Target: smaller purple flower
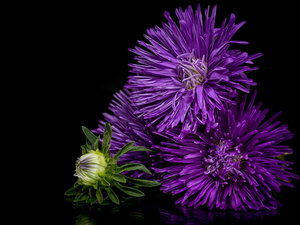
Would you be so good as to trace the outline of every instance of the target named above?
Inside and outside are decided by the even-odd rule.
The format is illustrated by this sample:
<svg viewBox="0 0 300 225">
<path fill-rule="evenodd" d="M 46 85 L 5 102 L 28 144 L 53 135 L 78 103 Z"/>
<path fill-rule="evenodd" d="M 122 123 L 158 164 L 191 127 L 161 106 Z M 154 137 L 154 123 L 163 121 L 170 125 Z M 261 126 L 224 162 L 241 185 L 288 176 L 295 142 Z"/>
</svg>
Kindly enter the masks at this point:
<svg viewBox="0 0 300 225">
<path fill-rule="evenodd" d="M 113 134 L 112 135 L 110 150 L 112 156 L 127 143 L 133 141 L 135 142 L 134 146 L 141 146 L 154 151 L 155 152 L 141 151 L 130 152 L 120 157 L 118 163 L 119 165 L 127 163 L 140 163 L 145 165 L 153 174 L 152 166 L 158 166 L 159 164 L 164 162 L 157 153 L 158 149 L 153 146 L 160 143 L 162 137 L 153 133 L 154 128 L 145 126 L 148 121 L 137 117 L 133 112 L 139 109 L 137 106 L 132 106 L 129 99 L 130 93 L 128 90 L 124 89 L 124 91 L 114 94 L 114 100 L 110 103 L 109 108 L 113 113 L 113 116 L 107 113 L 103 113 L 105 122 L 101 120 L 99 120 L 98 128 L 92 130 L 92 132 L 102 135 L 104 134 L 105 123 L 107 122 L 111 124 Z M 141 171 L 127 171 L 123 173 L 128 173 L 132 177 L 147 179 L 159 179 L 160 173 L 152 176 Z"/>
<path fill-rule="evenodd" d="M 156 27 L 148 30 L 145 36 L 151 44 L 141 41 L 137 42 L 146 49 L 136 47 L 128 50 L 138 55 L 134 58 L 140 64 L 129 64 L 132 68 L 131 72 L 135 74 L 129 78 L 126 88 L 132 89 L 132 105 L 140 107 L 133 112 L 148 121 L 147 126 L 157 123 L 156 128 L 159 132 L 171 129 L 181 123 L 182 136 L 190 131 L 195 132 L 199 124 L 206 126 L 207 132 L 217 126 L 217 120 L 214 115 L 214 110 L 220 110 L 223 103 L 236 104 L 230 98 L 234 98 L 237 90 L 249 93 L 250 85 L 257 85 L 254 81 L 246 76 L 246 72 L 258 69 L 256 66 L 252 68 L 245 64 L 253 64 L 252 60 L 262 56 L 262 53 L 252 55 L 236 50 L 228 50 L 230 43 L 249 44 L 243 41 L 230 40 L 235 33 L 246 21 L 235 25 L 235 17 L 232 13 L 227 24 L 225 19 L 220 28 L 215 28 L 216 6 L 212 9 L 211 15 L 209 15 L 210 7 L 205 12 L 204 22 L 199 4 L 194 14 L 190 5 L 184 13 L 181 8 L 175 10 L 179 23 L 179 28 L 175 23 L 168 12 L 164 14 L 169 24 L 162 23 L 163 28 Z"/>
<path fill-rule="evenodd" d="M 277 156 L 293 153 L 292 149 L 285 145 L 280 145 L 280 143 L 293 137 L 286 125 L 278 126 L 280 121 L 272 122 L 282 113 L 280 112 L 264 122 L 268 110 L 260 110 L 261 102 L 256 106 L 252 106 L 257 92 L 255 92 L 250 102 L 246 108 L 246 94 L 241 104 L 239 104 L 239 95 L 236 96 L 235 104 L 225 104 L 220 111 L 214 112 L 218 122 L 217 128 L 208 132 L 200 126 L 195 134 L 188 134 L 181 140 L 173 139 L 180 133 L 181 128 L 174 128 L 164 134 L 169 137 L 169 142 L 163 142 L 162 146 L 158 146 L 164 153 L 160 153 L 170 165 L 163 168 L 157 168 L 155 172 L 167 174 L 163 177 L 161 190 L 174 194 L 183 194 L 175 203 L 179 204 L 197 207 L 207 203 L 210 210 L 214 207 L 222 209 L 231 208 L 235 210 L 259 209 L 276 209 L 281 204 L 272 196 L 273 192 L 280 192 L 280 186 L 284 185 L 294 187 L 289 181 L 292 177 L 299 180 L 299 176 L 290 172 L 292 162 L 281 160 Z"/>
</svg>

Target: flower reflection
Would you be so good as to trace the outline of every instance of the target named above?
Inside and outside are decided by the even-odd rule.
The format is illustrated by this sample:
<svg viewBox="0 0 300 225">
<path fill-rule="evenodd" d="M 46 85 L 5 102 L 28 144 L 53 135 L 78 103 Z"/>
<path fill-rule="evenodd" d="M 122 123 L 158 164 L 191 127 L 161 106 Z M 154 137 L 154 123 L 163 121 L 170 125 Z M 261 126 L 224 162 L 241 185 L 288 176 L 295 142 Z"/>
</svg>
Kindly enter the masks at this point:
<svg viewBox="0 0 300 225">
<path fill-rule="evenodd" d="M 170 210 L 159 208 L 160 219 L 162 224 L 169 224 L 176 225 L 174 224 L 187 225 L 202 225 L 211 224 L 217 222 L 225 222 L 228 224 L 233 224 L 247 222 L 262 222 L 265 218 L 272 217 L 278 214 L 276 210 L 248 210 L 247 212 L 243 211 L 225 210 L 220 210 L 216 209 L 212 210 L 208 210 L 205 208 L 200 207 L 198 208 L 176 206 L 175 210 Z"/>
<path fill-rule="evenodd" d="M 262 223 L 269 222 L 265 219 L 279 215 L 278 210 L 257 210 L 237 211 L 228 209 L 224 210 L 218 209 L 214 209 L 210 210 L 206 207 L 200 207 L 196 208 L 190 207 L 184 207 L 179 205 L 167 204 L 174 197 L 170 195 L 163 195 L 159 193 L 156 195 L 150 195 L 148 192 L 143 199 L 134 198 L 123 201 L 123 203 L 116 207 L 112 205 L 97 207 L 96 205 L 88 206 L 80 208 L 76 208 L 76 225 L 117 224 L 140 224 L 147 225 L 145 224 L 158 225 L 164 224 L 175 225 L 197 225 L 220 224 L 249 224 L 264 222 Z M 159 200 L 155 203 L 150 199 L 154 200 L 151 196 L 157 196 Z"/>
<path fill-rule="evenodd" d="M 94 219 L 89 216 L 84 214 L 81 214 L 77 216 L 75 225 L 95 225 L 97 224 L 95 219 Z"/>
</svg>

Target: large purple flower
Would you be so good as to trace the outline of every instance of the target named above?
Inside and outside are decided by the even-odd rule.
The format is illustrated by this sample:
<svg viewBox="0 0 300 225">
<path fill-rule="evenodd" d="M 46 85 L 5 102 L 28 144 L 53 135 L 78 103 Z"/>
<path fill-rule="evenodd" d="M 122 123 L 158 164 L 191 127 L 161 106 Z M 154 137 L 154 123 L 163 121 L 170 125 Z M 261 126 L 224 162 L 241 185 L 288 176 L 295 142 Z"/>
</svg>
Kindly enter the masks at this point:
<svg viewBox="0 0 300 225">
<path fill-rule="evenodd" d="M 100 134 L 103 138 L 105 123 L 107 122 L 111 124 L 112 130 L 112 136 L 110 150 L 112 156 L 122 148 L 127 142 L 135 141 L 134 146 L 142 146 L 148 149 L 154 150 L 154 152 L 140 151 L 129 152 L 123 155 L 119 159 L 118 164 L 133 163 L 139 163 L 143 164 L 152 172 L 151 166 L 157 166 L 164 161 L 156 154 L 159 150 L 154 148 L 153 146 L 159 144 L 162 138 L 156 134 L 152 133 L 153 127 L 146 127 L 147 120 L 143 120 L 132 113 L 139 108 L 131 105 L 129 100 L 130 92 L 124 88 L 125 92 L 121 91 L 119 93 L 113 94 L 116 100 L 112 100 L 112 102 L 108 108 L 113 112 L 113 116 L 107 113 L 103 113 L 105 121 L 99 120 L 98 128 L 92 130 L 92 132 Z M 131 177 L 147 179 L 159 179 L 160 174 L 155 175 L 151 177 L 151 176 L 143 172 L 137 170 L 133 172 L 123 172 L 130 175 Z"/>
<path fill-rule="evenodd" d="M 225 27 L 226 18 L 220 28 L 215 28 L 216 5 L 209 17 L 209 7 L 205 12 L 205 21 L 203 22 L 199 4 L 194 16 L 191 6 L 184 12 L 180 9 L 175 11 L 179 21 L 180 29 L 171 18 L 168 12 L 164 14 L 169 24 L 162 23 L 163 28 L 156 27 L 148 30 L 145 36 L 151 44 L 141 41 L 137 42 L 148 50 L 138 47 L 128 50 L 138 55 L 134 58 L 141 64 L 129 64 L 132 68 L 131 72 L 137 74 L 129 77 L 128 84 L 124 86 L 133 90 L 132 104 L 140 107 L 135 113 L 150 121 L 150 125 L 155 122 L 159 122 L 156 127 L 159 132 L 171 129 L 181 122 L 183 134 L 196 130 L 197 124 L 205 124 L 208 131 L 217 125 L 214 115 L 215 108 L 220 109 L 223 102 L 235 103 L 229 99 L 234 97 L 237 89 L 248 93 L 251 85 L 257 84 L 246 77 L 245 71 L 257 70 L 257 67 L 251 68 L 244 63 L 252 64 L 252 60 L 261 56 L 262 54 L 249 55 L 238 50 L 228 50 L 230 43 L 247 44 L 247 42 L 230 40 L 233 35 L 246 21 L 235 25 L 235 17 L 232 13 L 230 19 Z"/>
<path fill-rule="evenodd" d="M 216 111 L 215 115 L 218 122 L 218 126 L 209 132 L 204 131 L 203 127 L 200 127 L 195 134 L 189 134 L 179 141 L 172 141 L 172 136 L 177 136 L 181 129 L 174 128 L 166 133 L 170 138 L 169 143 L 163 142 L 160 148 L 163 152 L 164 159 L 173 165 L 158 169 L 157 167 L 156 172 L 167 173 L 163 178 L 162 185 L 162 190 L 176 194 L 180 193 L 183 195 L 175 202 L 178 204 L 197 207 L 208 202 L 208 207 L 212 208 L 214 207 L 222 209 L 229 207 L 237 210 L 250 208 L 258 210 L 263 208 L 270 209 L 274 209 L 281 204 L 272 197 L 273 192 L 280 192 L 280 185 L 294 186 L 288 181 L 292 178 L 298 179 L 300 177 L 288 171 L 291 170 L 288 166 L 294 163 L 278 159 L 278 156 L 294 152 L 287 146 L 278 144 L 293 137 L 286 125 L 278 126 L 280 121 L 272 122 L 279 116 L 281 111 L 266 121 L 262 122 L 268 110 L 260 110 L 261 102 L 256 106 L 252 106 L 256 95 L 256 91 L 245 111 L 246 96 L 239 106 L 238 94 L 235 99 L 236 105 L 230 104 L 225 104 L 220 111 Z"/>
</svg>

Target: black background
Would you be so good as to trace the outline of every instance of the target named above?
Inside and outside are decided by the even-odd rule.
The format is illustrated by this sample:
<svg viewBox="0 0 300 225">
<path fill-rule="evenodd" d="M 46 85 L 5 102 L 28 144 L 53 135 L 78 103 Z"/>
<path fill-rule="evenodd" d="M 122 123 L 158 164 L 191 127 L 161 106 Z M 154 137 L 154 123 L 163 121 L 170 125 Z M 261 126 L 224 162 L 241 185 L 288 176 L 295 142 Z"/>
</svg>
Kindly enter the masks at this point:
<svg viewBox="0 0 300 225">
<path fill-rule="evenodd" d="M 85 126 L 92 129 L 97 127 L 97 119 L 103 119 L 102 112 L 109 112 L 107 108 L 115 92 L 119 91 L 127 81 L 127 76 L 130 76 L 128 63 L 132 63 L 134 55 L 127 50 L 137 45 L 137 40 L 146 40 L 143 36 L 147 29 L 166 21 L 163 14 L 167 10 L 176 22 L 175 9 L 181 7 L 184 11 L 190 4 L 195 10 L 199 1 L 129 1 L 112 1 L 103 3 L 72 2 L 26 6 L 16 29 L 19 34 L 16 38 L 19 46 L 19 55 L 28 61 L 23 70 L 32 74 L 23 80 L 29 84 L 26 92 L 29 100 L 34 100 L 31 117 L 21 118 L 28 124 L 35 123 L 37 146 L 45 151 L 33 150 L 35 159 L 31 170 L 38 168 L 42 171 L 38 177 L 39 185 L 34 191 L 37 198 L 29 197 L 28 201 L 33 202 L 35 207 L 30 217 L 34 216 L 42 224 L 75 224 L 76 213 L 64 200 L 64 193 L 76 180 L 74 176 L 75 160 L 81 153 L 80 145 L 86 142 L 80 126 Z M 260 69 L 250 73 L 249 77 L 259 84 L 250 88 L 258 91 L 256 102 L 263 101 L 262 109 L 269 108 L 268 118 L 280 111 L 284 112 L 278 119 L 284 124 L 288 124 L 290 131 L 295 134 L 294 138 L 286 142 L 295 152 L 286 159 L 295 163 L 292 167 L 294 172 L 299 175 L 299 112 L 297 106 L 299 102 L 298 72 L 299 58 L 299 47 L 297 31 L 299 22 L 296 6 L 287 1 L 276 4 L 264 4 L 260 1 L 201 1 L 202 13 L 210 3 L 211 8 L 217 4 L 216 27 L 219 27 L 225 18 L 229 19 L 231 13 L 235 14 L 236 22 L 247 21 L 232 38 L 236 40 L 248 41 L 250 45 L 231 45 L 230 49 L 240 49 L 250 54 L 262 53 L 265 55 L 253 61 Z M 294 188 L 284 187 L 278 197 L 283 206 L 278 209 L 279 215 L 264 218 L 262 223 L 281 222 L 293 224 L 299 210 L 299 180 L 293 180 Z M 172 210 L 173 204 L 169 202 L 168 207 Z M 237 222 L 248 224 L 241 219 Z"/>
</svg>

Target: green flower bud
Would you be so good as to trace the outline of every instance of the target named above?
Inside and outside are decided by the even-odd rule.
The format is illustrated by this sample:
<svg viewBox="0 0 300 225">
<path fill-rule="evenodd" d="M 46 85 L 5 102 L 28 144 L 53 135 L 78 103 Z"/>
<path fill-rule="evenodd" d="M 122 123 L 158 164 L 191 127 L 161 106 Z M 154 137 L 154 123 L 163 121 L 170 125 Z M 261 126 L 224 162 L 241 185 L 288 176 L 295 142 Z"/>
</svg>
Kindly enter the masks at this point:
<svg viewBox="0 0 300 225">
<path fill-rule="evenodd" d="M 81 186 L 82 185 L 92 186 L 97 183 L 100 179 L 99 175 L 104 177 L 105 173 L 105 170 L 107 166 L 104 155 L 100 152 L 91 150 L 90 152 L 81 156 L 76 162 L 76 173 L 73 175 L 78 177 L 78 182 Z"/>
</svg>

